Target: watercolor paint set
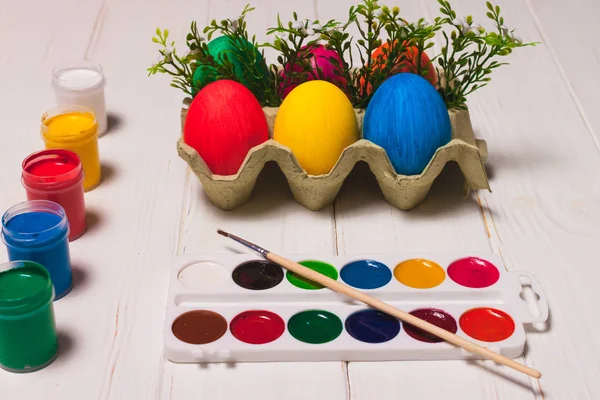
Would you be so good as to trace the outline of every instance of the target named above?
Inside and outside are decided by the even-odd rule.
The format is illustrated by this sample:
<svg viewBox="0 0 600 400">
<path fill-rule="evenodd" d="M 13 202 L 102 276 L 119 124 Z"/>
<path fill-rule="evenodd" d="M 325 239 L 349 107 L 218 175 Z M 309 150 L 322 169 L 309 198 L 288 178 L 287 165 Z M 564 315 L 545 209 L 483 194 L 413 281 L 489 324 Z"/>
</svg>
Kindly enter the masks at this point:
<svg viewBox="0 0 600 400">
<path fill-rule="evenodd" d="M 433 335 L 346 296 L 323 287 L 254 254 L 190 255 L 176 258 L 172 266 L 164 329 L 165 354 L 170 361 L 183 363 L 293 361 L 366 361 L 480 358 Z M 335 256 L 282 255 L 285 257 L 444 329 L 507 357 L 516 358 L 523 353 L 526 340 L 524 324 L 546 321 L 548 314 L 548 302 L 538 281 L 530 273 L 506 271 L 501 258 L 495 253 L 450 253 L 446 254 L 403 254 Z M 537 296 L 537 302 L 526 301 L 521 295 L 527 285 Z"/>
</svg>

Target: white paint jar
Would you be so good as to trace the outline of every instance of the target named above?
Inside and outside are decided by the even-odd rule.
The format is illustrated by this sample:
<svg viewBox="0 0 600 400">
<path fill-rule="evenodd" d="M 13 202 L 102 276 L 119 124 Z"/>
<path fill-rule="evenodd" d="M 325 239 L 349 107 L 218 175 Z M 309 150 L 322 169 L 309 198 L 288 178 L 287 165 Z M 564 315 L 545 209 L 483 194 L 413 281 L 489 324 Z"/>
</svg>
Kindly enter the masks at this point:
<svg viewBox="0 0 600 400">
<path fill-rule="evenodd" d="M 106 132 L 107 126 L 107 117 L 104 92 L 105 80 L 104 74 L 102 68 L 99 64 L 85 60 L 57 66 L 53 71 L 52 84 L 55 95 L 57 106 L 76 105 L 87 107 L 94 112 L 98 125 L 98 135 L 101 136 Z"/>
</svg>

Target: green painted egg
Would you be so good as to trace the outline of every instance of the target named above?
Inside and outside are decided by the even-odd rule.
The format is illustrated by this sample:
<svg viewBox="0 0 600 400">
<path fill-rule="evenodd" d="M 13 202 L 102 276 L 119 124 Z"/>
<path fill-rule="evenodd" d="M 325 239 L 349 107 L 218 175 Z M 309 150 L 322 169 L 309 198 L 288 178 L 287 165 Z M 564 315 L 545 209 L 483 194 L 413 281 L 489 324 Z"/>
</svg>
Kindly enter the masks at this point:
<svg viewBox="0 0 600 400">
<path fill-rule="evenodd" d="M 208 50 L 211 55 L 219 64 L 223 64 L 223 59 L 228 59 L 234 67 L 234 71 L 237 78 L 242 84 L 248 87 L 250 83 L 268 78 L 268 68 L 264 59 L 258 49 L 249 42 L 242 38 L 240 38 L 235 42 L 227 36 L 221 36 L 214 39 L 208 43 Z M 193 77 L 194 87 L 199 88 L 203 87 L 207 84 L 216 80 L 215 72 L 212 68 L 205 65 L 199 65 L 195 71 Z M 252 71 L 244 67 L 244 62 L 239 59 L 247 58 L 246 63 L 251 63 L 252 59 L 247 54 L 249 49 L 254 51 L 254 64 L 260 72 L 260 76 L 253 76 Z"/>
</svg>

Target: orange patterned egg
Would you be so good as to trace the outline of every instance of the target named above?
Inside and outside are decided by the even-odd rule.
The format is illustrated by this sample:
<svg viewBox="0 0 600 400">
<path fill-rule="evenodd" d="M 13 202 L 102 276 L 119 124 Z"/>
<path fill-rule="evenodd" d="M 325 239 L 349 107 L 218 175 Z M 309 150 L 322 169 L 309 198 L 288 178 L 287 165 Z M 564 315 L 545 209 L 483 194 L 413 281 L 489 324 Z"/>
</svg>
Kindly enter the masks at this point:
<svg viewBox="0 0 600 400">
<path fill-rule="evenodd" d="M 399 62 L 397 66 L 392 69 L 391 74 L 403 73 L 407 72 L 412 73 L 417 73 L 417 68 L 416 59 L 418 56 L 418 48 L 405 42 L 404 45 L 407 46 L 404 60 Z M 438 82 L 438 77 L 436 69 L 426 53 L 422 52 L 420 59 L 420 63 L 421 67 L 427 67 L 427 72 L 424 77 L 434 86 L 436 86 Z M 386 42 L 373 51 L 371 58 L 374 62 L 373 67 L 376 70 L 382 69 L 387 60 L 387 54 L 383 51 L 389 48 L 389 44 Z M 366 93 L 370 94 L 372 90 L 371 84 L 369 83 L 366 88 Z M 360 83 L 361 88 L 364 88 L 364 78 L 361 78 Z"/>
</svg>

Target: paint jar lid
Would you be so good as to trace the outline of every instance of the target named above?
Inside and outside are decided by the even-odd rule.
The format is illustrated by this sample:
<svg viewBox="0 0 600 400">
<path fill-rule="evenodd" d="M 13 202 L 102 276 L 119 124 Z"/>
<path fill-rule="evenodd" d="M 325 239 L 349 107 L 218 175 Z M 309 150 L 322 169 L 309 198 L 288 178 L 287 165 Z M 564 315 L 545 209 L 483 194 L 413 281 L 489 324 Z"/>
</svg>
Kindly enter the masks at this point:
<svg viewBox="0 0 600 400">
<path fill-rule="evenodd" d="M 48 149 L 33 153 L 26 158 L 22 164 L 22 183 L 28 189 L 43 191 L 58 190 L 69 188 L 76 184 L 82 184 L 83 180 L 83 169 L 79 158 L 76 153 L 63 149 Z"/>
<path fill-rule="evenodd" d="M 73 92 L 80 92 L 91 91 L 103 87 L 105 83 L 105 78 L 103 70 L 100 64 L 87 60 L 77 60 L 63 63 L 55 67 L 52 72 L 52 84 L 54 88 L 62 91 Z"/>
<path fill-rule="evenodd" d="M 53 245 L 55 241 L 60 240 L 69 235 L 69 227 L 65 210 L 60 204 L 46 200 L 32 200 L 17 204 L 6 211 L 2 218 L 2 239 L 8 245 L 30 248 L 34 248 L 40 250 L 49 245 Z M 30 219 L 16 218 L 29 213 L 40 213 L 37 215 L 32 215 Z M 50 216 L 43 214 L 52 214 Z"/>
<path fill-rule="evenodd" d="M 0 265 L 0 319 L 14 319 L 21 318 L 31 313 L 36 311 L 52 302 L 54 297 L 54 291 L 51 279 L 47 270 L 40 264 L 30 261 L 12 261 Z"/>
<path fill-rule="evenodd" d="M 98 136 L 98 123 L 94 111 L 87 107 L 73 104 L 59 106 L 44 113 L 41 119 L 41 130 L 42 138 L 60 143 L 74 143 L 88 140 Z M 52 121 L 59 116 L 63 116 L 66 118 L 70 118 L 72 123 L 64 124 L 60 127 L 55 127 Z M 87 118 L 87 122 L 82 120 Z"/>
</svg>

